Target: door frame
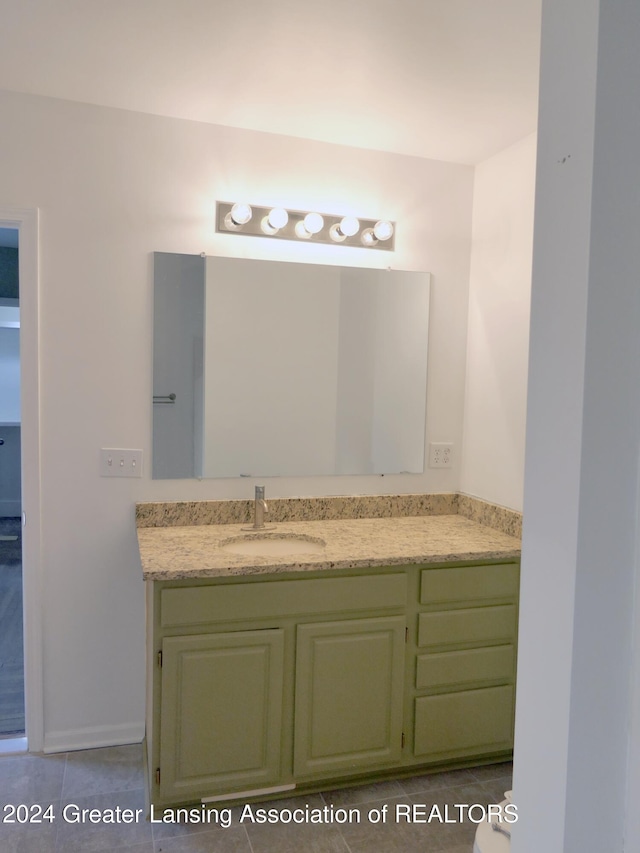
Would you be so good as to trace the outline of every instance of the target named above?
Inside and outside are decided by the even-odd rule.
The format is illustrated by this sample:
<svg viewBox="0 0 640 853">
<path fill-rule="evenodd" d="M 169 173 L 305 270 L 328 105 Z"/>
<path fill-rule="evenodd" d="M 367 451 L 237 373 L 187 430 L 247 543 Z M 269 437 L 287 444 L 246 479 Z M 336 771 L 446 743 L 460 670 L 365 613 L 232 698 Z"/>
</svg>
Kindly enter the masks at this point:
<svg viewBox="0 0 640 853">
<path fill-rule="evenodd" d="M 22 539 L 24 647 L 25 731 L 29 752 L 42 752 L 44 735 L 43 642 L 43 603 L 42 586 L 40 408 L 39 328 L 39 265 L 38 261 L 39 213 L 35 208 L 4 207 L 0 204 L 0 227 L 16 228 L 19 233 L 20 358 L 21 420 L 21 475 L 23 534 Z"/>
</svg>

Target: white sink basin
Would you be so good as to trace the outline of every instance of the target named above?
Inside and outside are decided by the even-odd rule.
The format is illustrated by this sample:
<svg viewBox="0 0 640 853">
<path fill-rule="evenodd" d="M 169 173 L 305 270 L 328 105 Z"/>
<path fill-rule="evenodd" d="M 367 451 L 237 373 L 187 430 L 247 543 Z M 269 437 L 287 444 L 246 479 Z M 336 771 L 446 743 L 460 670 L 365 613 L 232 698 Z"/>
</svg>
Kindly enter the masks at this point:
<svg viewBox="0 0 640 853">
<path fill-rule="evenodd" d="M 324 551 L 326 543 L 322 539 L 300 535 L 284 534 L 280 536 L 272 534 L 267 536 L 256 534 L 252 534 L 247 536 L 237 537 L 223 541 L 220 545 L 221 550 L 230 553 L 251 556 L 282 556 L 302 554 L 318 554 Z"/>
</svg>

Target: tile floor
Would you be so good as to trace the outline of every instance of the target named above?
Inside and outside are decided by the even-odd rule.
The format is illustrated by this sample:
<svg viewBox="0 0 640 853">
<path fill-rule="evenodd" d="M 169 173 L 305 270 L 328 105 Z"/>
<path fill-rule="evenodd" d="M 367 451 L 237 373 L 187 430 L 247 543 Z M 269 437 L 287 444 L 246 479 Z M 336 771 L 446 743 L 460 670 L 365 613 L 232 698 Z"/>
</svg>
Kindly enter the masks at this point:
<svg viewBox="0 0 640 853">
<path fill-rule="evenodd" d="M 511 763 L 507 763 L 409 778 L 253 805 L 254 814 L 257 808 L 319 808 L 348 809 L 353 822 L 298 825 L 288 824 L 252 824 L 248 818 L 241 822 L 242 808 L 233 808 L 231 826 L 198 823 L 176 824 L 151 823 L 144 819 L 144 803 L 142 749 L 140 744 L 50 755 L 0 755 L 0 851 L 9 853 L 203 853 L 389 853 L 471 853 L 475 828 L 473 822 L 414 824 L 394 819 L 397 805 L 438 805 L 444 817 L 444 804 L 449 804 L 449 818 L 455 813 L 454 804 L 486 804 L 502 800 L 504 791 L 511 788 Z M 102 818 L 119 807 L 124 818 L 126 809 L 142 810 L 140 821 L 107 824 Z M 81 809 L 97 810 L 98 821 L 75 819 Z M 388 822 L 375 824 L 368 817 L 380 813 L 386 805 Z M 48 820 L 46 809 L 50 804 L 53 820 Z M 18 823 L 27 816 L 33 820 L 29 823 Z M 41 808 L 40 823 L 33 822 Z M 24 806 L 14 813 L 12 806 Z M 14 815 L 16 823 L 6 822 Z"/>
</svg>

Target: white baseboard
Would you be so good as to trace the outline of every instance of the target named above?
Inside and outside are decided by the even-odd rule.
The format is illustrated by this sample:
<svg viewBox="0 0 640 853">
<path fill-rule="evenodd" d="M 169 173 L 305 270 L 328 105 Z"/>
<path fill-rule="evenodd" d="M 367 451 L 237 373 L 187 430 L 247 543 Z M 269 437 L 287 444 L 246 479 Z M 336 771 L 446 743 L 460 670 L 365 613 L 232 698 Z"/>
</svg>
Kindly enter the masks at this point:
<svg viewBox="0 0 640 853">
<path fill-rule="evenodd" d="M 144 723 L 111 726 L 91 727 L 80 729 L 45 733 L 43 751 L 45 753 L 55 753 L 129 744 L 142 742 L 145 731 Z"/>
</svg>

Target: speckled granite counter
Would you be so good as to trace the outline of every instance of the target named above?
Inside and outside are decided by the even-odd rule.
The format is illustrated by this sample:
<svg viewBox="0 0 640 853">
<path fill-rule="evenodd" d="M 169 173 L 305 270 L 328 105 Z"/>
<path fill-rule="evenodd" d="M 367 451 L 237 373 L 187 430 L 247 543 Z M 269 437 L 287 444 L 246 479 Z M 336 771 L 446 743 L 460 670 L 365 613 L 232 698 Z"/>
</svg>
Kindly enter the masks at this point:
<svg viewBox="0 0 640 853">
<path fill-rule="evenodd" d="M 326 547 L 322 553 L 264 557 L 232 554 L 221 549 L 223 541 L 242 536 L 256 535 L 242 531 L 243 524 L 214 524 L 193 526 L 139 527 L 137 532 L 144 579 L 153 581 L 205 577 L 224 577 L 271 573 L 312 571 L 332 569 L 519 558 L 521 542 L 516 538 L 458 515 L 428 515 L 419 517 L 370 518 L 279 522 L 274 529 L 260 534 L 272 538 L 292 535 L 324 540 Z"/>
</svg>

